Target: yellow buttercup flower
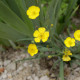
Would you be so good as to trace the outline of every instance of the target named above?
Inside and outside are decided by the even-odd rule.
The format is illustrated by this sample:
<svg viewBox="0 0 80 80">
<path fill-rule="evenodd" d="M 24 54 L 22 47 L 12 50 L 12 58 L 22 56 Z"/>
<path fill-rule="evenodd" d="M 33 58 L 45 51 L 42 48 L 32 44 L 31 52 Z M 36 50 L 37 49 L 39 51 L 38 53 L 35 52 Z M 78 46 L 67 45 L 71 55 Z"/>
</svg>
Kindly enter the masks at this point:
<svg viewBox="0 0 80 80">
<path fill-rule="evenodd" d="M 40 8 L 36 6 L 33 6 L 29 7 L 27 11 L 26 12 L 26 13 L 30 19 L 35 19 L 39 16 Z"/>
<path fill-rule="evenodd" d="M 80 30 L 78 30 L 74 32 L 74 38 L 79 41 L 80 41 Z"/>
<path fill-rule="evenodd" d="M 28 49 L 28 53 L 32 56 L 33 56 L 38 53 L 38 50 L 36 45 L 34 44 L 29 44 Z"/>
<path fill-rule="evenodd" d="M 52 58 L 52 56 L 48 56 L 48 58 Z"/>
<path fill-rule="evenodd" d="M 67 55 L 72 55 L 71 51 L 70 50 L 66 48 L 64 51 L 64 54 Z"/>
<path fill-rule="evenodd" d="M 47 41 L 49 36 L 49 32 L 47 31 L 46 30 L 44 27 L 40 27 L 39 29 L 38 27 L 38 31 L 37 29 L 33 34 L 34 38 L 35 36 L 34 41 L 36 42 L 40 42 L 42 39 L 42 42 L 46 42 Z"/>
<path fill-rule="evenodd" d="M 51 27 L 53 27 L 53 24 L 51 24 Z"/>
<path fill-rule="evenodd" d="M 67 46 L 65 47 L 71 47 L 75 46 L 75 39 L 70 37 L 68 37 L 64 40 L 64 44 Z"/>
<path fill-rule="evenodd" d="M 62 57 L 63 61 L 70 61 L 72 59 L 67 55 L 63 55 L 63 59 Z"/>
<path fill-rule="evenodd" d="M 68 56 L 72 55 L 71 51 L 67 49 L 65 49 L 64 52 L 63 58 L 62 56 L 63 61 L 70 61 L 72 59 Z"/>
</svg>

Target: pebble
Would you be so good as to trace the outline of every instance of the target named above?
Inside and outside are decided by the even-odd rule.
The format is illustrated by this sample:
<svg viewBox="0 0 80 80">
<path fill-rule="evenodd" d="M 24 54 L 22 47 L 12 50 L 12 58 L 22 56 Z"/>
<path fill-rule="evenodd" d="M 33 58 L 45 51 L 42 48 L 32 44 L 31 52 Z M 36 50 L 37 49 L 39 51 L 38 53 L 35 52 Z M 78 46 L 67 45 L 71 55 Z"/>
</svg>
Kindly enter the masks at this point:
<svg viewBox="0 0 80 80">
<path fill-rule="evenodd" d="M 33 80 L 31 76 L 28 76 L 27 79 L 32 80 Z"/>
<path fill-rule="evenodd" d="M 30 64 L 29 67 L 32 67 L 34 65 Z"/>
<path fill-rule="evenodd" d="M 43 76 L 39 79 L 42 80 L 49 80 L 49 77 L 47 76 Z"/>
<path fill-rule="evenodd" d="M 7 70 L 4 70 L 4 73 L 7 74 Z"/>
<path fill-rule="evenodd" d="M 7 75 L 3 73 L 2 76 L 3 79 L 7 78 Z"/>
<path fill-rule="evenodd" d="M 18 69 L 20 72 L 23 68 L 23 66 L 20 66 Z"/>
<path fill-rule="evenodd" d="M 3 67 L 3 62 L 1 60 L 0 64 L 0 68 Z"/>
<path fill-rule="evenodd" d="M 0 76 L 0 80 L 2 80 L 2 76 Z"/>
<path fill-rule="evenodd" d="M 7 74 L 9 80 L 10 79 L 12 78 L 12 74 L 8 73 L 10 74 Z"/>
<path fill-rule="evenodd" d="M 16 70 L 16 64 L 12 62 L 12 63 L 7 66 L 7 70 L 9 71 L 12 70 Z"/>
<path fill-rule="evenodd" d="M 17 70 L 16 72 L 19 73 L 22 69 L 23 71 L 23 66 L 20 66 Z"/>
<path fill-rule="evenodd" d="M 24 67 L 28 67 L 26 66 L 29 64 L 25 63 L 23 65 Z"/>
<path fill-rule="evenodd" d="M 15 71 L 11 74 L 14 76 L 18 74 L 17 73 L 19 72 Z"/>
<path fill-rule="evenodd" d="M 21 57 L 24 58 L 25 58 L 25 54 L 21 54 Z"/>
<path fill-rule="evenodd" d="M 11 79 L 7 79 L 9 80 L 13 80 L 12 77 Z"/>
<path fill-rule="evenodd" d="M 4 62 L 4 66 L 6 66 L 12 61 L 9 60 L 5 60 Z"/>
<path fill-rule="evenodd" d="M 74 80 L 80 80 L 80 77 L 78 77 Z"/>
<path fill-rule="evenodd" d="M 38 80 L 40 79 L 36 76 L 35 75 L 34 80 Z"/>
</svg>

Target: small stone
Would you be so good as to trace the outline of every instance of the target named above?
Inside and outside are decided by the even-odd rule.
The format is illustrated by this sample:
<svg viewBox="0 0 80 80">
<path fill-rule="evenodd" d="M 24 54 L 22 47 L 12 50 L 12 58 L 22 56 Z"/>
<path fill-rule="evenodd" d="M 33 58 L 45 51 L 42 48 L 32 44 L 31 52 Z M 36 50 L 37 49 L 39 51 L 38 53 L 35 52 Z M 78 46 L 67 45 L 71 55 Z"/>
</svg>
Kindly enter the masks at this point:
<svg viewBox="0 0 80 80">
<path fill-rule="evenodd" d="M 80 80 L 80 77 L 78 77 L 74 80 Z"/>
<path fill-rule="evenodd" d="M 55 75 L 53 74 L 51 74 L 51 77 L 55 77 Z"/>
<path fill-rule="evenodd" d="M 36 76 L 35 75 L 34 80 L 38 80 L 40 79 Z"/>
<path fill-rule="evenodd" d="M 8 65 L 7 68 L 8 71 L 12 70 L 16 70 L 16 64 L 14 63 L 12 63 Z"/>
<path fill-rule="evenodd" d="M 23 66 L 20 66 L 18 69 L 20 72 L 23 68 Z"/>
<path fill-rule="evenodd" d="M 4 70 L 4 73 L 7 74 L 7 70 Z"/>
<path fill-rule="evenodd" d="M 29 67 L 32 67 L 34 65 L 30 64 Z"/>
<path fill-rule="evenodd" d="M 6 60 L 5 62 L 4 60 L 4 66 L 7 66 L 11 61 L 10 60 Z"/>
<path fill-rule="evenodd" d="M 21 57 L 24 58 L 25 58 L 25 54 L 22 54 Z"/>
<path fill-rule="evenodd" d="M 75 68 L 73 69 L 77 68 L 78 65 L 76 63 L 72 63 L 72 68 Z"/>
<path fill-rule="evenodd" d="M 6 74 L 2 74 L 2 78 L 4 79 L 8 77 L 7 76 Z"/>
<path fill-rule="evenodd" d="M 29 64 L 25 63 L 23 65 L 24 67 L 28 67 L 26 66 Z"/>
<path fill-rule="evenodd" d="M 47 76 L 43 76 L 39 79 L 42 80 L 49 80 L 49 79 Z"/>
<path fill-rule="evenodd" d="M 14 80 L 12 78 L 8 80 Z"/>
<path fill-rule="evenodd" d="M 17 69 L 17 73 L 19 73 L 23 68 L 23 66 L 21 66 Z"/>
<path fill-rule="evenodd" d="M 3 67 L 3 62 L 1 60 L 0 64 L 0 68 Z"/>
<path fill-rule="evenodd" d="M 12 78 L 12 74 L 7 74 L 8 78 L 11 79 Z"/>
<path fill-rule="evenodd" d="M 0 76 L 0 80 L 2 80 L 2 76 Z"/>
<path fill-rule="evenodd" d="M 15 71 L 11 74 L 14 76 L 19 72 Z"/>
<path fill-rule="evenodd" d="M 31 76 L 28 76 L 27 79 L 32 80 L 33 80 Z"/>
</svg>

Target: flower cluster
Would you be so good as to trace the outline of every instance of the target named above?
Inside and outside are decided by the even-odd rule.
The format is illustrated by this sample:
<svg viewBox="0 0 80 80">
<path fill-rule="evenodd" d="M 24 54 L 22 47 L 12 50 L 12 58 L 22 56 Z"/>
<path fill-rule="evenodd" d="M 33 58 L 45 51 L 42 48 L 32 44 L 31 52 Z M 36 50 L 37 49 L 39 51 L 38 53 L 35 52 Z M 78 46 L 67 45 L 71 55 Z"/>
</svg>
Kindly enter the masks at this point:
<svg viewBox="0 0 80 80">
<path fill-rule="evenodd" d="M 69 47 L 74 47 L 75 46 L 75 42 L 76 40 L 80 41 L 80 30 L 76 30 L 74 33 L 74 38 L 68 37 L 64 40 L 64 43 L 66 47 L 71 48 Z M 67 50 L 66 53 L 64 50 L 64 54 L 65 53 L 67 54 L 63 55 L 63 59 L 62 57 L 63 61 L 70 61 L 72 59 L 68 56 L 73 54 L 69 51 L 71 50 Z"/>
<path fill-rule="evenodd" d="M 64 43 L 67 48 L 65 49 L 63 53 L 64 53 L 63 57 L 62 58 L 63 61 L 70 61 L 71 60 L 70 55 L 72 55 L 71 51 L 69 49 L 70 47 L 74 47 L 75 45 L 76 40 L 80 41 L 80 30 L 78 30 L 74 32 L 74 38 L 68 37 L 64 40 Z M 42 41 L 42 42 L 46 42 L 48 40 L 49 36 L 49 31 L 46 31 L 45 27 L 39 27 L 37 31 L 36 29 L 33 34 L 34 40 L 36 43 L 38 43 Z M 40 8 L 36 6 L 32 6 L 30 7 L 29 7 L 27 11 L 26 12 L 26 13 L 30 19 L 35 19 L 39 16 L 40 10 Z M 38 49 L 36 45 L 36 44 L 29 44 L 28 49 L 28 53 L 32 56 L 33 56 L 38 53 Z M 53 56 L 48 56 L 48 58 L 51 58 Z M 53 27 L 53 24 L 51 24 L 51 27 Z"/>
<path fill-rule="evenodd" d="M 47 31 L 46 30 L 44 27 L 39 27 L 41 28 L 37 28 L 39 29 L 34 31 L 36 32 L 33 33 L 34 38 L 35 36 L 34 41 L 36 42 L 40 42 L 41 39 L 44 43 L 45 42 L 47 41 L 49 36 L 49 32 Z M 34 44 L 29 44 L 28 49 L 28 53 L 32 56 L 33 56 L 38 53 L 38 50 L 36 45 Z"/>
<path fill-rule="evenodd" d="M 47 31 L 46 31 L 45 27 L 42 27 L 38 28 L 38 30 L 35 30 L 33 34 L 34 40 L 35 42 L 39 43 L 40 41 L 45 42 L 47 41 L 49 36 L 49 32 Z M 29 7 L 27 11 L 26 12 L 26 13 L 30 19 L 35 19 L 39 16 L 40 8 L 36 6 L 33 6 Z M 34 44 L 29 44 L 28 49 L 28 53 L 32 56 L 33 56 L 38 53 L 38 50 L 36 45 Z"/>
</svg>

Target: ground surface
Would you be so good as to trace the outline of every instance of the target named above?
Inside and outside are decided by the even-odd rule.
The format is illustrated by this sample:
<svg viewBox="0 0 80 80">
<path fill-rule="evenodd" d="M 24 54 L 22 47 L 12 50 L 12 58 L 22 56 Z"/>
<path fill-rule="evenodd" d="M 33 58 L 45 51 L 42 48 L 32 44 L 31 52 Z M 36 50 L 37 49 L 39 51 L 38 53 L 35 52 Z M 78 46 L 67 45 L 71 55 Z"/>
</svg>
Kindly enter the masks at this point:
<svg viewBox="0 0 80 80">
<path fill-rule="evenodd" d="M 52 70 L 51 72 L 50 68 L 46 67 L 49 66 L 45 64 L 45 60 L 44 59 L 42 60 L 34 60 L 26 61 L 22 61 L 15 63 L 16 61 L 21 59 L 30 57 L 28 53 L 23 50 L 19 50 L 15 51 L 11 49 L 5 52 L 1 53 L 0 54 L 0 80 L 60 80 L 58 76 L 58 78 L 56 78 L 58 75 L 58 69 L 56 70 Z M 73 64 L 72 68 L 67 67 L 67 64 L 65 67 L 64 71 L 65 79 L 70 80 L 80 80 L 80 67 L 76 66 L 78 65 Z M 48 60 L 49 64 L 53 65 L 51 64 L 54 62 L 49 61 Z"/>
</svg>

